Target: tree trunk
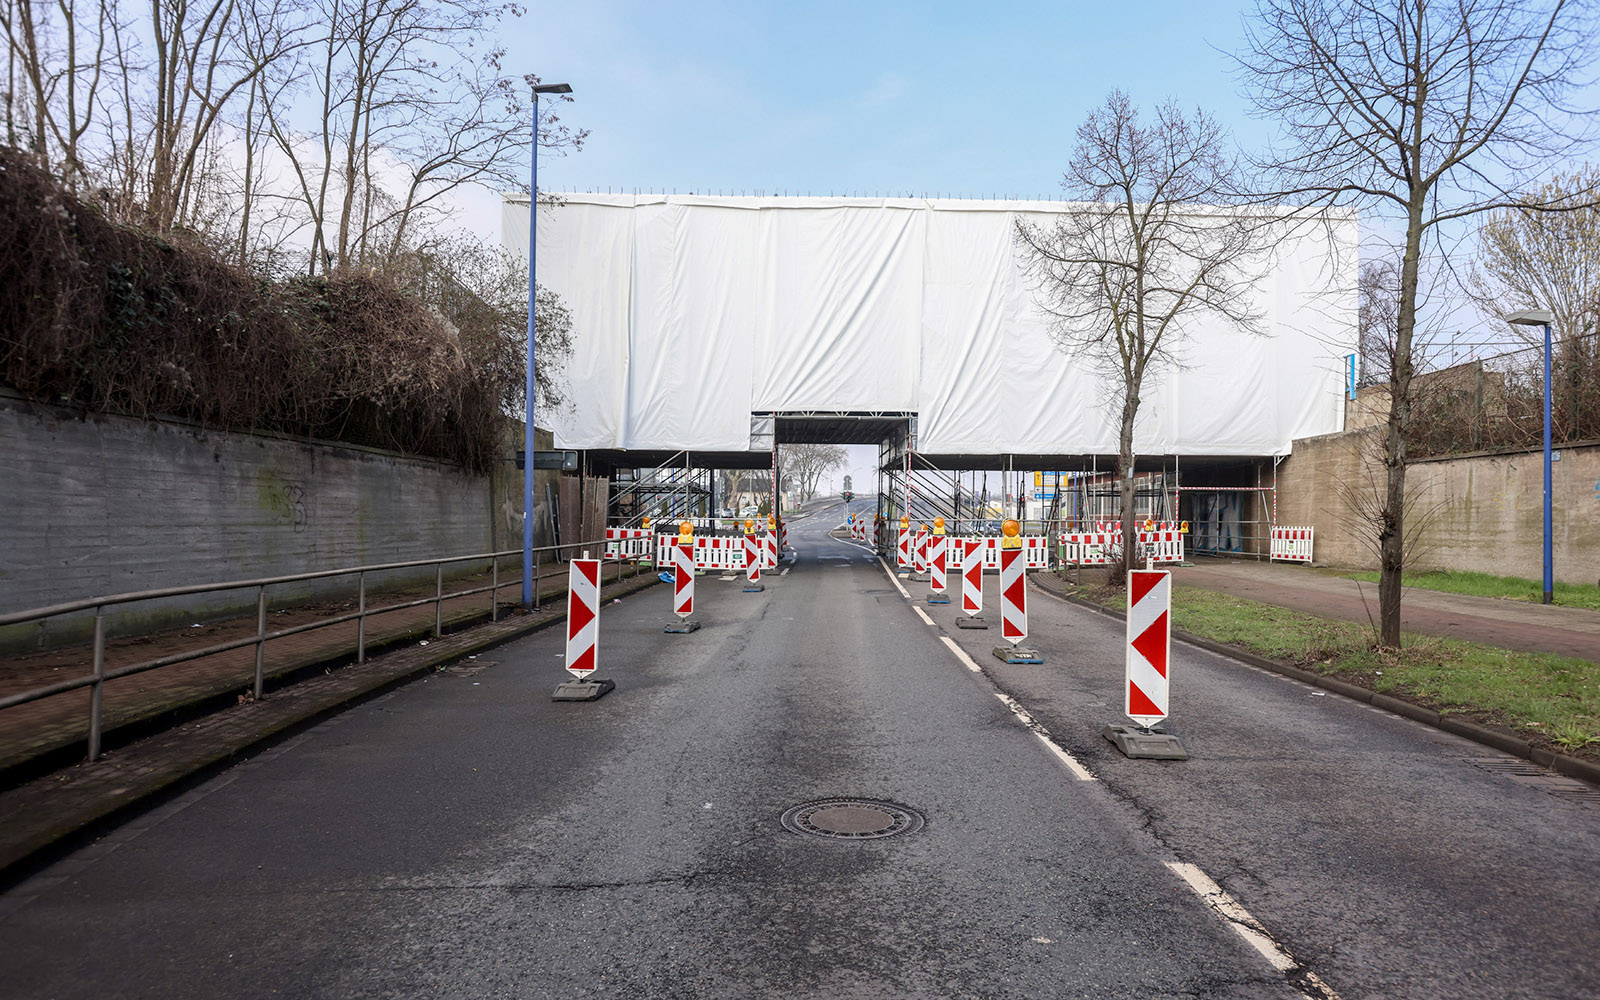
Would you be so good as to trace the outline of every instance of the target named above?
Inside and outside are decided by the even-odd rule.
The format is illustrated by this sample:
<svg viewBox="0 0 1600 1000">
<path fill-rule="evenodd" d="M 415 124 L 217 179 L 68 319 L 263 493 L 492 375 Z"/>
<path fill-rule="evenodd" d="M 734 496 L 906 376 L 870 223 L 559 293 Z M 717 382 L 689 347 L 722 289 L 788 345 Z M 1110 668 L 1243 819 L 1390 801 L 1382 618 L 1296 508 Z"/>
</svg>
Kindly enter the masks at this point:
<svg viewBox="0 0 1600 1000">
<path fill-rule="evenodd" d="M 1136 568 L 1137 535 L 1134 502 L 1134 485 L 1133 470 L 1135 458 L 1133 448 L 1134 425 L 1140 400 L 1136 393 L 1130 392 L 1122 411 L 1119 433 L 1119 456 L 1118 469 L 1121 506 L 1122 551 L 1123 578 L 1126 579 L 1127 571 Z"/>
<path fill-rule="evenodd" d="M 1385 437 L 1386 492 L 1379 526 L 1380 572 L 1379 589 L 1381 645 L 1399 648 L 1404 557 L 1407 456 L 1407 440 L 1412 414 L 1413 341 L 1422 231 L 1423 192 L 1415 194 L 1409 207 L 1405 252 L 1403 257 L 1395 347 L 1389 374 L 1390 408 Z"/>
</svg>

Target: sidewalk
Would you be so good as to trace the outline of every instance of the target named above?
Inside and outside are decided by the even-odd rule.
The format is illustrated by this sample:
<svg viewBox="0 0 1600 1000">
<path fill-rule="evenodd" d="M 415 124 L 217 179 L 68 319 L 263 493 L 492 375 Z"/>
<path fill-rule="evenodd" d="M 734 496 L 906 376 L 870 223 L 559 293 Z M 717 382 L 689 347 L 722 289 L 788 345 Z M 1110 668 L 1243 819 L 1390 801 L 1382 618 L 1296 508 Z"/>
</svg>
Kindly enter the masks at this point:
<svg viewBox="0 0 1600 1000">
<path fill-rule="evenodd" d="M 187 718 L 248 700 L 255 676 L 254 644 L 106 682 L 102 708 L 103 746 L 110 748 Z M 84 688 L 0 711 L 0 780 L 0 788 L 71 763 L 83 756 L 89 725 L 90 689 Z M 302 673 L 355 661 L 358 623 L 353 620 L 266 642 L 263 667 L 269 692 Z M 192 627 L 108 641 L 104 660 L 109 670 L 257 634 L 256 616 L 252 614 Z M 0 695 L 7 695 L 92 673 L 92 649 L 81 646 L 0 660 Z M 366 646 L 369 657 L 404 643 L 431 640 L 436 610 L 431 603 L 383 614 L 367 619 Z M 267 631 L 271 632 L 355 611 L 355 600 L 268 610 Z M 490 618 L 488 592 L 442 602 L 444 633 Z M 537 587 L 546 610 L 564 608 L 567 569 L 562 566 L 544 566 Z M 435 588 L 431 585 L 368 593 L 368 609 L 432 596 Z M 501 618 L 519 608 L 520 580 L 502 574 L 498 605 Z M 445 593 L 490 586 L 489 573 L 446 580 Z M 615 563 L 607 565 L 605 577 L 611 580 Z"/>
<path fill-rule="evenodd" d="M 1600 661 L 1600 611 L 1407 588 L 1402 595 L 1402 630 L 1468 640 L 1502 648 Z M 1198 587 L 1321 616 L 1365 623 L 1379 620 L 1377 584 L 1351 580 L 1289 564 L 1200 559 L 1196 565 L 1173 569 L 1174 585 Z"/>
</svg>

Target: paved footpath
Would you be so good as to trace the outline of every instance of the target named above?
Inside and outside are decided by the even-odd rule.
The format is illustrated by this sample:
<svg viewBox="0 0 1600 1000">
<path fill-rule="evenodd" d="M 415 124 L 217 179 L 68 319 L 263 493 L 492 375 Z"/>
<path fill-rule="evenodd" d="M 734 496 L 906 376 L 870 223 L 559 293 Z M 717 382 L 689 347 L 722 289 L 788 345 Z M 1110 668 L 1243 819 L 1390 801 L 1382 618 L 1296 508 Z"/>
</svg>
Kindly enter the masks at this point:
<svg viewBox="0 0 1600 1000">
<path fill-rule="evenodd" d="M 1402 630 L 1470 640 L 1493 646 L 1600 661 L 1600 611 L 1407 588 L 1402 599 Z M 1364 623 L 1378 620 L 1377 585 L 1284 564 L 1202 559 L 1193 566 L 1174 569 L 1175 584 L 1199 587 L 1309 613 Z"/>
<path fill-rule="evenodd" d="M 1195 756 L 1188 762 L 1124 761 L 1097 734 L 1114 716 L 1121 675 L 1122 622 L 1037 594 L 1031 614 L 1044 665 L 1005 667 L 988 654 L 996 634 L 956 631 L 952 607 L 935 608 L 856 547 L 824 537 L 822 516 L 790 530 L 800 561 L 758 595 L 711 576 L 698 582 L 701 631 L 664 637 L 671 595 L 658 586 L 601 611 L 600 662 L 618 690 L 593 705 L 549 702 L 563 657 L 560 633 L 546 630 L 358 707 L 204 783 L 0 895 L 0 985 L 25 997 L 675 997 L 1272 998 L 1535 998 L 1600 996 L 1600 807 L 1484 763 L 1498 755 L 1451 736 L 1184 645 L 1174 651 L 1174 724 Z M 921 830 L 881 840 L 825 839 L 789 831 L 779 820 L 789 807 L 838 795 L 894 802 L 927 817 Z"/>
</svg>

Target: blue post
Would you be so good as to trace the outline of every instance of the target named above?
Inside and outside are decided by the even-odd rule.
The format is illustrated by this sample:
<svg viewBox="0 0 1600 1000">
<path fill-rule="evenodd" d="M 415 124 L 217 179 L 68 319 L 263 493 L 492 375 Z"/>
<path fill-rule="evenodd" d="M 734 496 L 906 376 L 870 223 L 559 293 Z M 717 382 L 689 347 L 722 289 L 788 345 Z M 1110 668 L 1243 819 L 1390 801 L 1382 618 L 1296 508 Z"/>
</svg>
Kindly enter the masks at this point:
<svg viewBox="0 0 1600 1000">
<path fill-rule="evenodd" d="M 533 112 L 530 199 L 528 304 L 524 468 L 522 605 L 531 608 L 533 604 L 533 516 L 535 433 L 535 331 L 536 291 L 535 265 L 536 245 L 539 90 L 533 91 Z"/>
<path fill-rule="evenodd" d="M 1551 351 L 1551 328 L 1549 323 L 1544 323 L 1544 402 L 1543 443 L 1544 458 L 1543 537 L 1543 588 L 1542 603 L 1549 604 L 1553 602 L 1552 456 Z"/>
<path fill-rule="evenodd" d="M 1357 389 L 1356 384 L 1357 380 L 1356 369 L 1357 355 L 1353 353 L 1348 356 L 1347 396 L 1349 400 L 1353 401 L 1357 399 Z"/>
</svg>

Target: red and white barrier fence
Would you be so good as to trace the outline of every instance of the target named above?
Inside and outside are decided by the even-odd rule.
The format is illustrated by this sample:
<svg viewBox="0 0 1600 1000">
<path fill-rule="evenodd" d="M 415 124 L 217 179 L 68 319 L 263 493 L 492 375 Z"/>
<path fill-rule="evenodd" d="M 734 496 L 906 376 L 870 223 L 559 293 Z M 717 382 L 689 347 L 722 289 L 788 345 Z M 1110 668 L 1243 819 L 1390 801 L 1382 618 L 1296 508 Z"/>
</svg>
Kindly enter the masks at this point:
<svg viewBox="0 0 1600 1000">
<path fill-rule="evenodd" d="M 965 570 L 965 542 L 970 541 L 978 543 L 978 553 L 985 569 L 996 571 L 1000 570 L 1000 537 L 960 538 L 952 536 L 948 567 L 953 571 Z M 1026 569 L 1045 569 L 1049 567 L 1049 540 L 1043 536 L 1021 536 Z"/>
<path fill-rule="evenodd" d="M 1122 536 L 1119 529 L 1086 533 L 1063 533 L 1058 537 L 1063 546 L 1063 563 L 1070 565 L 1107 565 L 1116 561 L 1120 553 Z M 1176 528 L 1158 528 L 1154 530 L 1139 530 L 1137 534 L 1139 548 L 1138 561 L 1143 562 L 1147 557 L 1157 564 L 1180 563 L 1185 560 L 1185 535 Z"/>
<path fill-rule="evenodd" d="M 604 558 L 608 560 L 649 559 L 655 554 L 652 543 L 653 533 L 651 529 L 613 528 L 605 528 Z"/>
<path fill-rule="evenodd" d="M 1314 529 L 1309 526 L 1279 526 L 1270 529 L 1270 542 L 1269 561 L 1282 561 L 1311 563 L 1313 556 Z"/>
</svg>

